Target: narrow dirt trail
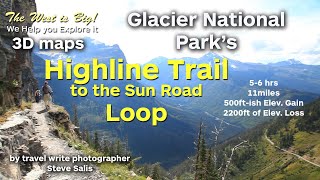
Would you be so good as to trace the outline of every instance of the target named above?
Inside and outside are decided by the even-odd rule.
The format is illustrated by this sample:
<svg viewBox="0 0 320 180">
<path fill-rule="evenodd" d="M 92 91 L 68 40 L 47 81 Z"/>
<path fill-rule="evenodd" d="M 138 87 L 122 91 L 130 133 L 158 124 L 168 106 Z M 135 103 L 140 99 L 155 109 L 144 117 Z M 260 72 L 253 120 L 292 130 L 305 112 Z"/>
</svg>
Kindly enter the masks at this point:
<svg viewBox="0 0 320 180">
<path fill-rule="evenodd" d="M 44 155 L 49 156 L 57 156 L 61 155 L 70 156 L 82 154 L 81 152 L 71 147 L 69 147 L 67 142 L 57 137 L 50 133 L 50 128 L 51 124 L 50 119 L 46 117 L 46 113 L 44 109 L 44 105 L 41 103 L 34 103 L 30 112 L 33 117 L 38 120 L 35 126 L 35 130 L 38 137 L 41 143 L 44 148 Z M 47 175 L 47 179 L 54 180 L 80 180 L 84 179 L 89 180 L 94 180 L 107 179 L 102 173 L 95 169 L 93 172 L 48 172 L 47 167 L 48 165 L 65 166 L 73 166 L 72 162 L 47 162 L 43 164 L 42 163 L 41 167 L 44 171 L 47 171 Z"/>
<path fill-rule="evenodd" d="M 268 138 L 267 133 L 265 133 L 265 138 L 271 145 L 280 150 L 288 154 L 290 154 L 295 156 L 299 159 L 308 163 L 312 165 L 320 168 L 320 165 L 310 161 L 299 155 L 294 153 L 281 148 L 275 145 L 275 144 L 272 140 Z"/>
<path fill-rule="evenodd" d="M 36 118 L 38 120 L 38 124 L 35 127 L 36 132 L 43 145 L 45 148 L 45 154 L 52 155 L 61 155 L 59 154 L 70 155 L 79 154 L 80 152 L 72 148 L 68 147 L 68 146 L 67 142 L 57 137 L 56 137 L 50 133 L 50 126 L 51 122 L 48 122 L 47 118 L 45 116 L 46 113 L 39 113 L 39 109 L 41 112 L 44 108 L 44 105 L 40 103 L 38 104 L 33 104 L 32 111 L 31 109 L 32 116 Z"/>
</svg>

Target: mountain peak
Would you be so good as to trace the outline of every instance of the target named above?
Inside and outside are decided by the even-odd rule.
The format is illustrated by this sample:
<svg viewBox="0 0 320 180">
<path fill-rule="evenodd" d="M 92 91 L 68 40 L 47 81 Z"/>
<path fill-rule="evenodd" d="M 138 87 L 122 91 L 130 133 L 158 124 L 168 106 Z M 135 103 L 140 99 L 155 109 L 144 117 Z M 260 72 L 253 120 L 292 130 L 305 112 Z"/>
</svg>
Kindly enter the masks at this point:
<svg viewBox="0 0 320 180">
<path fill-rule="evenodd" d="M 206 58 L 210 57 L 208 58 L 216 58 L 220 57 L 220 55 L 216 53 L 212 52 L 209 52 L 202 56 L 204 59 L 206 56 Z"/>
<path fill-rule="evenodd" d="M 271 65 L 278 65 L 279 67 L 279 65 L 283 66 L 292 65 L 299 65 L 304 64 L 298 60 L 293 59 L 289 59 L 285 61 L 281 61 L 274 63 L 268 63 Z"/>
<path fill-rule="evenodd" d="M 302 63 L 298 60 L 292 59 L 288 59 L 287 62 L 289 62 L 291 64 L 304 64 Z"/>
</svg>

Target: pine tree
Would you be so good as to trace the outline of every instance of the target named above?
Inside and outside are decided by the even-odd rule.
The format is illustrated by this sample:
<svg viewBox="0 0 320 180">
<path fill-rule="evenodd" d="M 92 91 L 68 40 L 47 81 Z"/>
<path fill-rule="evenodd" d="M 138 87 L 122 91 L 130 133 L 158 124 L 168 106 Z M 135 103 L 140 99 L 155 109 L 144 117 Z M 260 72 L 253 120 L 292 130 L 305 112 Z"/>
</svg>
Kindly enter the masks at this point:
<svg viewBox="0 0 320 180">
<path fill-rule="evenodd" d="M 103 144 L 103 152 L 105 156 L 109 156 L 110 154 L 110 152 L 107 141 L 108 140 L 104 139 Z"/>
<path fill-rule="evenodd" d="M 110 146 L 109 151 L 111 156 L 116 155 L 116 150 L 115 152 L 116 147 L 115 149 L 115 144 L 113 141 Z"/>
<path fill-rule="evenodd" d="M 200 162 L 199 171 L 199 180 L 204 180 L 208 179 L 206 177 L 206 162 L 207 156 L 206 158 L 207 152 L 207 150 L 204 137 L 202 135 L 201 139 L 200 150 L 200 159 L 199 164 Z"/>
<path fill-rule="evenodd" d="M 73 123 L 75 126 L 79 126 L 78 114 L 77 110 L 77 107 L 74 103 L 73 106 L 73 111 L 74 115 L 73 116 Z"/>
<path fill-rule="evenodd" d="M 128 137 L 127 135 L 125 139 L 124 150 L 124 155 L 129 156 L 130 155 L 129 144 L 128 140 L 129 142 Z"/>
<path fill-rule="evenodd" d="M 85 139 L 86 137 L 85 141 L 90 145 L 91 145 L 91 140 L 89 131 L 86 129 L 85 132 Z"/>
<path fill-rule="evenodd" d="M 134 161 L 130 161 L 128 165 L 128 169 L 131 170 L 135 167 L 135 165 Z"/>
<path fill-rule="evenodd" d="M 95 149 L 98 150 L 100 149 L 100 145 L 99 140 L 98 133 L 99 132 L 95 131 L 94 136 L 94 144 L 93 144 Z"/>
<path fill-rule="evenodd" d="M 81 132 L 81 136 L 82 140 L 86 140 L 86 129 L 83 129 Z"/>
<path fill-rule="evenodd" d="M 152 175 L 152 179 L 155 180 L 161 180 L 160 173 L 160 169 L 158 164 L 156 164 L 155 166 L 154 164 Z"/>
<path fill-rule="evenodd" d="M 121 143 L 119 139 L 117 139 L 116 144 L 116 151 L 117 155 L 121 155 L 122 153 L 122 148 Z"/>
<path fill-rule="evenodd" d="M 208 150 L 208 155 L 206 169 L 206 178 L 209 180 L 217 180 L 219 179 L 218 174 L 214 166 L 213 159 L 213 152 L 212 150 Z"/>
<path fill-rule="evenodd" d="M 150 166 L 149 164 L 145 164 L 144 166 L 143 164 L 142 173 L 143 174 L 146 176 L 149 176 L 151 171 Z"/>
<path fill-rule="evenodd" d="M 202 122 L 200 124 L 198 137 L 197 142 L 197 150 L 195 166 L 195 180 L 205 180 L 206 176 L 206 149 L 207 149 L 205 144 L 205 140 L 203 134 L 203 126 L 204 126 Z"/>
</svg>

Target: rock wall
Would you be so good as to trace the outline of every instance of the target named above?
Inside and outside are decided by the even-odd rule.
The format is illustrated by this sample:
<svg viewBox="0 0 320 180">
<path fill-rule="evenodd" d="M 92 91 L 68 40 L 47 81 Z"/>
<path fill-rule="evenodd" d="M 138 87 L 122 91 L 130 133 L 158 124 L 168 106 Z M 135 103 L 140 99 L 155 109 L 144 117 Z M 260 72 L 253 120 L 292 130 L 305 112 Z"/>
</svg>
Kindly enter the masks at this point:
<svg viewBox="0 0 320 180">
<path fill-rule="evenodd" d="M 46 114 L 38 114 L 40 111 L 36 112 L 28 109 L 15 113 L 10 117 L 8 118 L 6 122 L 0 125 L 0 180 L 11 179 L 24 179 L 29 180 L 38 179 L 36 180 L 46 179 L 46 175 L 45 168 L 41 167 L 44 163 L 30 162 L 25 162 L 19 161 L 19 163 L 11 162 L 9 157 L 33 156 L 40 157 L 45 155 L 45 149 L 49 147 L 42 145 L 48 143 L 47 139 L 53 139 L 54 135 L 60 138 L 59 132 L 56 127 L 62 125 L 73 137 L 78 138 L 80 137 L 78 129 L 70 120 L 70 116 L 64 108 L 59 106 L 53 106 L 51 110 Z M 62 140 L 55 139 L 51 142 L 57 142 Z M 38 118 L 34 115 L 37 114 Z M 39 108 L 35 109 L 39 111 Z M 59 148 L 56 145 L 55 148 Z"/>
<path fill-rule="evenodd" d="M 33 97 L 33 93 L 37 85 L 35 78 L 33 77 L 32 68 L 31 51 L 27 50 L 15 50 L 11 47 L 12 45 L 12 39 L 15 37 L 24 37 L 29 36 L 25 33 L 20 32 L 18 33 L 10 33 L 6 30 L 8 25 L 20 26 L 31 26 L 32 24 L 29 17 L 29 13 L 36 11 L 36 7 L 35 0 L 2 0 L 0 6 L 0 114 L 4 112 L 8 108 L 14 106 L 18 106 L 21 104 L 21 100 L 31 101 Z M 21 23 L 9 23 L 9 18 L 5 16 L 6 12 L 10 11 L 15 12 L 25 16 L 26 20 Z"/>
<path fill-rule="evenodd" d="M 29 172 L 31 171 L 32 167 L 32 163 L 14 163 L 9 161 L 10 155 L 15 156 L 27 155 L 28 156 L 37 156 L 42 155 L 43 149 L 40 142 L 35 135 L 34 122 L 37 119 L 33 119 L 29 114 L 29 110 L 25 110 L 27 111 L 17 112 L 9 118 L 7 122 L 6 122 L 0 126 L 0 179 L 20 179 Z"/>
</svg>

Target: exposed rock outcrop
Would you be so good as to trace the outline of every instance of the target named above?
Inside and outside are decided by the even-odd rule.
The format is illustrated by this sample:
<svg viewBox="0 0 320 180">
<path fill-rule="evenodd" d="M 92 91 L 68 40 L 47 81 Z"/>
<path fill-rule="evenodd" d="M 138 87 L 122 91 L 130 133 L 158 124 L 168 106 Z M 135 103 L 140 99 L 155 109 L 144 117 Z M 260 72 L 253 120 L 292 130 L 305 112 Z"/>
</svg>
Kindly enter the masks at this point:
<svg viewBox="0 0 320 180">
<path fill-rule="evenodd" d="M 43 148 L 37 138 L 35 134 L 34 124 L 33 123 L 32 118 L 28 117 L 30 110 L 25 110 L 27 111 L 18 112 L 9 118 L 5 123 L 0 126 L 0 161 L 1 166 L 0 173 L 4 177 L 9 177 L 13 179 L 21 179 L 21 176 L 25 175 L 32 170 L 32 164 L 26 162 L 20 163 L 10 162 L 9 160 L 10 156 L 14 157 L 18 157 L 24 155 L 39 155 L 43 153 Z"/>
<path fill-rule="evenodd" d="M 12 33 L 7 31 L 7 26 L 12 25 L 21 27 L 22 26 L 31 26 L 32 24 L 29 17 L 30 12 L 36 11 L 36 7 L 35 0 L 2 0 L 0 4 L 0 114 L 4 112 L 7 108 L 20 105 L 22 99 L 25 99 L 26 101 L 30 101 L 35 88 L 37 84 L 32 72 L 32 67 L 31 52 L 27 50 L 15 50 L 11 47 L 12 43 L 12 39 L 15 37 L 23 37 L 28 36 L 26 32 Z M 9 23 L 9 18 L 5 16 L 6 12 L 11 12 L 9 11 L 18 12 L 26 18 L 25 22 L 15 23 Z"/>
<path fill-rule="evenodd" d="M 77 127 L 72 123 L 70 119 L 70 115 L 68 113 L 63 107 L 59 106 L 53 106 L 51 110 L 48 112 L 48 116 L 52 121 L 58 125 L 62 125 L 68 132 L 76 136 L 80 137 L 80 134 L 79 127 Z M 57 135 L 59 138 L 58 132 L 54 129 L 53 128 L 52 133 Z"/>
<path fill-rule="evenodd" d="M 87 165 L 93 167 L 93 171 L 85 172 L 48 172 L 47 167 L 52 165 L 59 166 L 73 167 L 73 162 L 62 162 L 58 161 L 54 162 L 47 161 L 21 161 L 21 156 L 36 157 L 41 157 L 58 156 L 62 155 L 67 156 L 75 156 L 79 155 L 83 156 L 82 152 L 76 149 L 65 140 L 65 138 L 71 138 L 78 139 L 79 137 L 76 126 L 71 123 L 69 114 L 65 111 L 63 107 L 53 105 L 50 111 L 48 112 L 43 109 L 45 105 L 34 103 L 32 109 L 16 113 L 9 118 L 4 124 L 0 124 L 0 180 L 13 179 L 37 180 L 52 179 L 75 179 L 79 180 L 84 179 L 90 179 L 94 180 L 107 179 L 98 169 L 95 165 L 83 162 L 80 162 L 76 165 Z M 19 162 L 14 162 L 10 157 L 20 157 Z M 64 128 L 62 135 L 58 129 L 58 128 Z"/>
</svg>

